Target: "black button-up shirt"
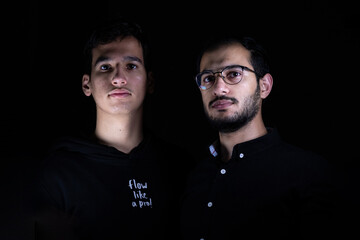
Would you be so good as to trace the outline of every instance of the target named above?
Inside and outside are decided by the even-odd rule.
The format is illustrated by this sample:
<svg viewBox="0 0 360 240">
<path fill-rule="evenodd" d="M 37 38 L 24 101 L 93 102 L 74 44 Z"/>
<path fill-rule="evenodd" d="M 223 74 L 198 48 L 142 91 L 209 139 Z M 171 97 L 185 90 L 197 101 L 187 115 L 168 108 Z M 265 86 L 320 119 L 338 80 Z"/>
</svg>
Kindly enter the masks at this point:
<svg viewBox="0 0 360 240">
<path fill-rule="evenodd" d="M 330 176 L 330 169 L 327 161 L 320 156 L 283 142 L 275 129 L 269 129 L 268 134 L 259 138 L 234 146 L 231 158 L 228 162 L 221 161 L 218 154 L 216 143 L 210 146 L 208 155 L 197 166 L 191 174 L 188 183 L 187 189 L 184 195 L 181 224 L 184 239 L 263 239 L 271 237 L 273 239 L 308 239 L 314 237 L 322 236 L 330 221 L 334 199 Z"/>
</svg>

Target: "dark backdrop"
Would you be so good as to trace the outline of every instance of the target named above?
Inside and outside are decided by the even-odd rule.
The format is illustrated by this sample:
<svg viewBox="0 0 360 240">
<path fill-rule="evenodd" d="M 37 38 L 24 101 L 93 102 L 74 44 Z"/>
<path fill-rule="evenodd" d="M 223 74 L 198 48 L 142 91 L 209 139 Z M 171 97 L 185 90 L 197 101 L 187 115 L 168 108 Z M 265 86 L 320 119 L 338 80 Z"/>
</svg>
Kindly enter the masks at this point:
<svg viewBox="0 0 360 240">
<path fill-rule="evenodd" d="M 3 112 L 1 119 L 4 132 L 2 140 L 4 145 L 17 148 L 30 146 L 30 150 L 43 152 L 43 146 L 56 136 L 73 132 L 91 123 L 93 108 L 81 91 L 82 63 L 82 47 L 92 25 L 103 17 L 115 15 L 124 15 L 132 18 L 143 24 L 149 34 L 152 46 L 154 70 L 157 78 L 157 91 L 152 100 L 150 121 L 153 128 L 165 137 L 191 148 L 210 133 L 203 116 L 200 94 L 194 82 L 196 54 L 205 36 L 233 32 L 254 36 L 268 48 L 272 65 L 271 72 L 274 78 L 274 88 L 264 106 L 264 116 L 268 126 L 277 127 L 283 136 L 289 141 L 326 155 L 340 154 L 351 158 L 351 152 L 356 145 L 350 138 L 358 133 L 357 120 L 357 100 L 359 53 L 359 28 L 357 7 L 349 2 L 313 1 L 302 0 L 289 2 L 259 1 L 244 2 L 234 5 L 228 3 L 213 5 L 200 3 L 194 6 L 178 2 L 163 4 L 147 3 L 143 4 L 118 1 L 103 1 L 96 3 L 84 1 L 76 4 L 64 1 L 13 4 L 6 10 L 11 12 L 3 22 L 3 51 L 11 53 L 3 60 L 1 103 Z"/>
<path fill-rule="evenodd" d="M 83 94 L 81 89 L 82 67 L 82 47 L 92 25 L 106 16 L 121 15 L 131 17 L 143 25 L 149 34 L 152 46 L 154 70 L 157 82 L 155 95 L 151 99 L 147 124 L 163 137 L 185 147 L 192 152 L 208 144 L 216 134 L 208 125 L 203 114 L 200 94 L 194 82 L 196 54 L 201 45 L 201 41 L 208 36 L 230 32 L 254 36 L 268 49 L 271 61 L 271 70 L 274 80 L 273 90 L 264 104 L 264 117 L 267 126 L 276 127 L 286 141 L 326 156 L 340 170 L 339 181 L 347 182 L 340 187 L 349 202 L 354 203 L 358 198 L 357 175 L 359 158 L 357 154 L 359 127 L 358 105 L 360 36 L 358 8 L 354 1 L 313 1 L 307 0 L 285 1 L 240 1 L 236 4 L 223 2 L 197 2 L 192 4 L 170 1 L 159 4 L 152 2 L 110 1 L 52 1 L 19 3 L 14 1 L 1 9 L 8 14 L 2 16 L 2 52 L 1 115 L 2 174 L 5 184 L 5 192 L 12 203 L 18 204 L 13 209 L 19 209 L 20 204 L 18 188 L 24 187 L 25 178 L 30 175 L 53 140 L 60 136 L 91 128 L 95 114 L 90 101 Z M 352 212 L 357 204 L 350 204 L 348 211 Z"/>
</svg>

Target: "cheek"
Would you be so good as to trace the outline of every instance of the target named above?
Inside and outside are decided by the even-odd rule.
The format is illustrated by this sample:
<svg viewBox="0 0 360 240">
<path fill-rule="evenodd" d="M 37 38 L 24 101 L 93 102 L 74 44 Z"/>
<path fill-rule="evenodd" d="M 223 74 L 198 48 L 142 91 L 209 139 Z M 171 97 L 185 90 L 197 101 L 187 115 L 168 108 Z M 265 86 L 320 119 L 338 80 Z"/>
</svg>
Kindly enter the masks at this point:
<svg viewBox="0 0 360 240">
<path fill-rule="evenodd" d="M 106 89 L 107 84 L 106 81 L 96 80 L 98 81 L 93 81 L 91 85 L 92 91 L 93 92 L 98 92 L 103 90 Z"/>
<path fill-rule="evenodd" d="M 208 108 L 208 106 L 209 102 L 213 99 L 211 99 L 209 94 L 205 93 L 202 92 L 201 97 L 202 97 L 202 101 L 205 107 Z"/>
<path fill-rule="evenodd" d="M 237 88 L 235 88 L 232 90 L 232 94 L 237 100 L 241 101 L 250 96 L 254 94 L 256 90 L 257 86 L 257 84 L 253 84 L 248 82 L 245 82 Z"/>
<path fill-rule="evenodd" d="M 129 88 L 142 94 L 145 95 L 145 94 L 147 90 L 147 79 L 142 77 L 137 77 L 128 82 L 129 86 Z"/>
<path fill-rule="evenodd" d="M 100 99 L 102 95 L 111 89 L 111 86 L 105 81 L 101 79 L 93 79 L 89 85 L 91 92 L 94 98 L 98 99 L 100 96 Z"/>
<path fill-rule="evenodd" d="M 239 90 L 240 94 L 244 94 L 248 93 L 249 94 L 253 94 L 255 91 L 258 85 L 257 81 L 255 80 L 257 79 L 251 79 L 253 80 L 245 81 L 244 82 L 242 86 L 241 84 L 241 88 Z"/>
</svg>

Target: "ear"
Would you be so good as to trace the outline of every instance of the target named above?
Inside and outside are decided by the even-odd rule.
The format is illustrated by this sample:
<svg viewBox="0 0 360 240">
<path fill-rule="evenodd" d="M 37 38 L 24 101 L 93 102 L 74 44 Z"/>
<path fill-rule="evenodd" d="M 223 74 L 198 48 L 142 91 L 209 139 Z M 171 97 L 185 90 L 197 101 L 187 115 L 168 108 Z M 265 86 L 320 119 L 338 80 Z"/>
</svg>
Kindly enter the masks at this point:
<svg viewBox="0 0 360 240">
<path fill-rule="evenodd" d="M 90 96 L 91 95 L 90 80 L 90 76 L 88 74 L 84 74 L 82 78 L 82 89 L 84 93 L 86 96 Z"/>
<path fill-rule="evenodd" d="M 262 99 L 265 99 L 270 93 L 272 89 L 273 83 L 273 79 L 271 75 L 272 74 L 267 73 L 259 80 L 260 88 L 260 95 Z"/>
<path fill-rule="evenodd" d="M 155 80 L 153 72 L 148 72 L 147 81 L 147 92 L 150 94 L 154 93 L 155 89 Z"/>
</svg>

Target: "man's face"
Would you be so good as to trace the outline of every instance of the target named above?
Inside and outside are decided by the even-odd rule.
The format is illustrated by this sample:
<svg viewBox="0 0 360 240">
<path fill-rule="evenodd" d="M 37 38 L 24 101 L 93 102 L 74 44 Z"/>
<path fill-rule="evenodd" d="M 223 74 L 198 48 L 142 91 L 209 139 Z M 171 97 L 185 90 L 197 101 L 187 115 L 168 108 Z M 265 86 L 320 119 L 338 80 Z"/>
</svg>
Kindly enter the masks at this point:
<svg viewBox="0 0 360 240">
<path fill-rule="evenodd" d="M 93 49 L 92 54 L 93 55 L 91 76 L 83 75 L 83 91 L 88 96 L 92 95 L 95 101 L 98 114 L 106 113 L 107 114 L 128 114 L 142 109 L 143 103 L 147 89 L 147 73 L 144 64 L 142 46 L 136 38 L 132 37 L 126 37 L 107 44 L 101 45 Z"/>
<path fill-rule="evenodd" d="M 260 90 L 254 73 L 244 70 L 242 79 L 238 84 L 232 85 L 228 85 L 218 74 L 213 86 L 207 90 L 201 91 L 202 98 L 205 112 L 211 124 L 221 132 L 232 132 L 238 130 L 252 120 L 258 113 L 261 107 L 261 103 Z M 251 53 L 240 44 L 231 44 L 206 53 L 202 57 L 200 65 L 200 71 L 209 70 L 214 72 L 221 71 L 224 67 L 232 65 L 239 65 L 247 67 L 254 70 L 249 61 Z"/>
</svg>

